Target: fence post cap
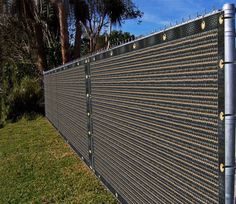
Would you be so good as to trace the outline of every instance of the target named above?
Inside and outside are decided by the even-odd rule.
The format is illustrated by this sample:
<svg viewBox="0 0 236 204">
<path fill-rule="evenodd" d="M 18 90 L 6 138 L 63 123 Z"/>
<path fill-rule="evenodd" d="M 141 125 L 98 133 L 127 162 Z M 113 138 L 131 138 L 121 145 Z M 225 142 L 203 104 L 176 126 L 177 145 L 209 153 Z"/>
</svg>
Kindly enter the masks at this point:
<svg viewBox="0 0 236 204">
<path fill-rule="evenodd" d="M 225 5 L 224 3 L 223 10 L 228 10 L 235 9 L 235 5 L 231 3 L 226 3 Z"/>
</svg>

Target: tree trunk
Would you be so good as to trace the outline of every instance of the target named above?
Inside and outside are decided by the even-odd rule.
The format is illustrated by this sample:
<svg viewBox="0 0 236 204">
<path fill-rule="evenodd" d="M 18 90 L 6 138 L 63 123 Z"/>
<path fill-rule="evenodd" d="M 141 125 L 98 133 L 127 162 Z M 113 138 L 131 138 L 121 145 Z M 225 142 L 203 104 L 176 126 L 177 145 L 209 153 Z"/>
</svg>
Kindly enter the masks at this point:
<svg viewBox="0 0 236 204">
<path fill-rule="evenodd" d="M 36 23 L 35 26 L 35 32 L 37 44 L 37 63 L 36 61 L 37 67 L 38 69 L 41 75 L 42 75 L 44 70 L 47 69 L 47 64 L 46 55 L 44 47 L 43 35 L 42 26 L 38 23 Z"/>
<path fill-rule="evenodd" d="M 93 35 L 90 35 L 89 39 L 90 41 L 90 52 L 91 54 L 94 50 L 94 39 Z"/>
<path fill-rule="evenodd" d="M 112 23 L 110 18 L 109 21 L 109 30 L 108 37 L 107 41 L 108 39 L 107 44 L 107 49 L 109 49 L 111 45 L 111 37 L 112 27 Z"/>
<path fill-rule="evenodd" d="M 74 57 L 75 59 L 80 58 L 81 54 L 81 41 L 82 29 L 81 24 L 78 20 L 76 23 L 76 29 L 75 42 Z"/>
<path fill-rule="evenodd" d="M 60 2 L 57 4 L 59 16 L 60 32 L 61 44 L 62 60 L 63 64 L 64 64 L 69 61 L 69 39 L 68 28 L 67 17 L 65 9 L 65 6 L 63 2 Z"/>
<path fill-rule="evenodd" d="M 94 36 L 93 34 L 89 36 L 90 44 L 89 42 L 90 46 L 90 53 L 91 53 L 95 52 L 97 47 L 96 48 L 97 44 L 99 35 L 98 34 Z"/>
</svg>

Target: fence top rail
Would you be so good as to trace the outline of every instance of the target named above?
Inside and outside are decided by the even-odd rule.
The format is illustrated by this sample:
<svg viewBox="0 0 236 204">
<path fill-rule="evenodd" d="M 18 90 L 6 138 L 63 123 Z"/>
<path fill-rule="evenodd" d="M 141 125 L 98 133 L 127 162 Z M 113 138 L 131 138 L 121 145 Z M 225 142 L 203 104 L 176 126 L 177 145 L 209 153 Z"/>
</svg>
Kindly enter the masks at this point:
<svg viewBox="0 0 236 204">
<path fill-rule="evenodd" d="M 105 53 L 111 52 L 116 49 L 121 48 L 127 45 L 132 45 L 135 43 L 140 41 L 151 37 L 156 35 L 166 33 L 166 32 L 180 27 L 199 20 L 204 19 L 211 16 L 218 14 L 222 12 L 222 9 L 218 9 L 220 10 L 215 10 L 207 14 L 200 15 L 193 19 L 180 23 L 176 25 L 171 26 L 165 29 L 155 32 L 152 33 L 148 35 L 140 37 L 125 43 L 115 46 L 105 49 L 97 51 L 97 52 L 80 58 L 75 60 L 73 60 L 65 64 L 59 66 L 50 70 L 46 71 L 43 72 L 43 75 L 47 75 L 53 73 L 80 65 L 85 64 L 91 60 L 89 59 L 95 59 L 96 56 L 102 55 Z"/>
</svg>

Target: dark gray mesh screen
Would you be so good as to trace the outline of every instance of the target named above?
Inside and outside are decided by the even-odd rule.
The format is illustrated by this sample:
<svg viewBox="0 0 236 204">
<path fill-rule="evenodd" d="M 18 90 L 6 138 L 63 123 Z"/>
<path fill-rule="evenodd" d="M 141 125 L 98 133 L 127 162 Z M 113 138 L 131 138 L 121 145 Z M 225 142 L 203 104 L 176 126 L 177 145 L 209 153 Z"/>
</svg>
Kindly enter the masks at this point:
<svg viewBox="0 0 236 204">
<path fill-rule="evenodd" d="M 224 24 L 218 19 L 222 12 L 217 12 L 210 15 L 165 31 L 138 40 L 95 55 L 78 60 L 79 66 L 74 62 L 48 72 L 44 76 L 45 102 L 46 116 L 61 133 L 101 180 L 122 203 L 155 203 L 208 204 L 224 203 L 224 171 L 220 172 L 219 164 L 224 164 L 224 120 L 220 120 L 220 112 L 224 112 L 224 69 L 219 68 L 219 61 L 224 59 Z M 163 40 L 164 33 L 168 39 Z M 201 27 L 203 22 L 206 27 Z"/>
<path fill-rule="evenodd" d="M 88 161 L 88 142 L 87 131 L 86 102 L 86 98 L 85 77 L 84 66 L 74 68 L 58 72 L 51 75 L 47 75 L 45 78 L 45 83 L 46 87 L 45 91 L 46 107 L 46 113 L 47 117 L 51 120 L 54 125 L 58 124 L 56 127 L 62 134 L 73 146 L 77 150 L 82 154 L 84 158 Z M 55 116 L 58 122 L 53 121 Z"/>
<path fill-rule="evenodd" d="M 46 116 L 53 124 L 57 129 L 58 127 L 57 107 L 56 92 L 56 74 L 52 75 L 48 75 L 44 77 L 44 81 L 45 97 L 45 110 Z"/>
<path fill-rule="evenodd" d="M 215 29 L 179 39 L 91 63 L 92 108 L 95 170 L 129 203 L 219 203 L 218 132 L 218 30 Z"/>
</svg>

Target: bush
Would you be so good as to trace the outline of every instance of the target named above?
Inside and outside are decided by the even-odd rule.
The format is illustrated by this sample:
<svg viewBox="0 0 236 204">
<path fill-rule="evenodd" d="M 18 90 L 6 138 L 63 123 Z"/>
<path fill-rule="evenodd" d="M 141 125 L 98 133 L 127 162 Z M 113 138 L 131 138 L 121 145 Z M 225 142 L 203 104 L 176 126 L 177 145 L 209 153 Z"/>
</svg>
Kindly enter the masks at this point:
<svg viewBox="0 0 236 204">
<path fill-rule="evenodd" d="M 4 101 L 5 103 L 3 96 L 3 94 L 1 94 L 0 103 L 0 128 L 2 128 L 5 124 L 7 119 L 7 115 L 8 109 L 7 111 L 8 105 L 7 108 L 5 104 Z"/>
<path fill-rule="evenodd" d="M 43 94 L 42 87 L 40 83 L 40 80 L 35 78 L 24 77 L 20 83 L 20 84 L 14 87 L 12 93 L 10 94 L 9 101 L 9 117 L 14 120 L 15 120 L 20 116 L 24 114 L 41 113 L 43 112 Z"/>
<path fill-rule="evenodd" d="M 43 113 L 44 108 L 43 107 L 43 93 L 42 86 L 39 79 L 26 76 L 19 82 L 21 83 L 14 84 L 14 85 L 11 91 L 6 96 L 5 103 L 3 103 L 2 108 L 2 122 L 3 124 L 5 119 L 15 121 L 25 114 L 32 114 Z"/>
</svg>

